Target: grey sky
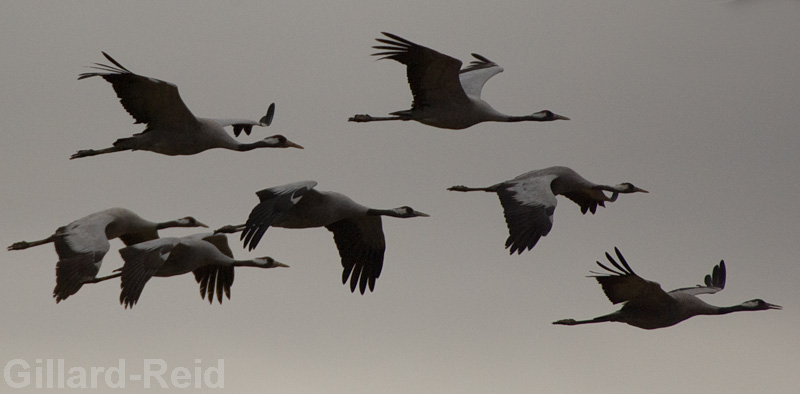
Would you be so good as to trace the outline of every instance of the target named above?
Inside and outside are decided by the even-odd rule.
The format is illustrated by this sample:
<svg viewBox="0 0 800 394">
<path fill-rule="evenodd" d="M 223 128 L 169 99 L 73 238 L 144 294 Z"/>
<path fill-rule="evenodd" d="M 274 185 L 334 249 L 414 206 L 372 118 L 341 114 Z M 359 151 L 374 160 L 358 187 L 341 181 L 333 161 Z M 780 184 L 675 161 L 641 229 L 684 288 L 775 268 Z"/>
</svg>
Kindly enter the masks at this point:
<svg viewBox="0 0 800 394">
<path fill-rule="evenodd" d="M 56 258 L 52 245 L 2 254 L 0 360 L 61 358 L 70 366 L 113 366 L 124 357 L 130 372 L 140 371 L 143 358 L 162 358 L 172 367 L 225 359 L 225 388 L 235 393 L 673 393 L 677 392 L 786 393 L 798 388 L 800 274 L 797 197 L 800 174 L 799 1 L 608 1 L 410 1 L 381 4 L 357 1 L 233 2 L 5 2 L 0 19 L 0 119 L 4 140 L 0 147 L 3 212 L 0 230 L 3 245 L 45 237 L 64 223 L 114 205 L 128 208 L 153 221 L 192 215 L 213 227 L 242 222 L 256 202 L 255 190 L 308 178 L 378 209 L 409 205 L 432 216 L 428 218 L 383 220 L 387 244 L 384 269 L 373 293 L 361 296 L 341 285 L 338 253 L 328 231 L 271 229 L 252 254 L 230 238 L 236 256 L 273 256 L 291 269 L 238 269 L 231 299 L 213 306 L 200 299 L 193 276 L 151 280 L 133 311 L 120 307 L 118 282 L 90 285 L 57 306 L 51 296 Z M 188 157 L 168 157 L 146 152 L 125 152 L 68 161 L 77 149 L 102 148 L 143 129 L 121 108 L 110 85 L 101 79 L 76 80 L 88 64 L 105 61 L 101 49 L 134 72 L 175 83 L 195 116 L 259 118 L 273 100 L 278 107 L 272 127 L 255 129 L 247 142 L 280 132 L 307 149 L 259 150 L 243 153 L 215 150 Z M 440 130 L 410 122 L 356 124 L 345 121 L 355 113 L 378 115 L 408 108 L 411 102 L 403 65 L 369 56 L 380 31 L 387 31 L 463 60 L 476 51 L 506 68 L 486 85 L 482 96 L 501 112 L 521 115 L 548 108 L 573 120 L 548 123 L 481 124 L 462 131 Z M 697 284 L 723 258 L 728 266 L 727 289 L 703 299 L 718 306 L 759 298 L 784 306 L 784 310 L 694 318 L 673 327 L 651 332 L 611 323 L 577 327 L 552 326 L 552 320 L 591 317 L 615 311 L 593 279 L 584 276 L 617 245 L 637 273 L 670 289 Z M 553 230 L 530 252 L 510 257 L 503 247 L 507 232 L 496 196 L 447 192 L 451 185 L 487 186 L 527 171 L 562 164 L 599 183 L 633 182 L 651 193 L 627 195 L 586 217 L 574 203 L 560 197 Z M 115 240 L 100 273 L 108 273 L 121 264 Z M 161 236 L 191 234 L 192 229 L 174 229 Z"/>
</svg>

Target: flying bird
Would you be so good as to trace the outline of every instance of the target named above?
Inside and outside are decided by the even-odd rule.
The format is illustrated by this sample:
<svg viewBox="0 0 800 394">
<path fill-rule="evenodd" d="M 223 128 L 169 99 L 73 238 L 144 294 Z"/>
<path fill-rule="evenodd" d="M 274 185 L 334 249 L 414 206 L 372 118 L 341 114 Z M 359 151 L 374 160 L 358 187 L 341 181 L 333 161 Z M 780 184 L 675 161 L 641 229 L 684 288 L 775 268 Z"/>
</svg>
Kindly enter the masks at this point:
<svg viewBox="0 0 800 394">
<path fill-rule="evenodd" d="M 214 293 L 221 304 L 223 292 L 230 300 L 230 291 L 234 278 L 234 267 L 253 267 L 264 268 L 289 267 L 269 257 L 264 257 L 247 260 L 235 260 L 224 234 L 202 233 L 179 238 L 173 237 L 156 239 L 125 247 L 118 250 L 124 261 L 123 267 L 118 270 L 121 275 L 121 287 L 120 302 L 125 308 L 132 307 L 137 303 L 146 284 L 152 277 L 168 277 L 193 272 L 196 280 L 200 285 L 201 298 L 208 298 L 209 303 L 213 303 Z"/>
<path fill-rule="evenodd" d="M 146 220 L 130 210 L 122 208 L 111 208 L 85 216 L 57 229 L 54 234 L 44 239 L 32 242 L 22 241 L 13 244 L 6 249 L 10 250 L 20 250 L 53 242 L 59 258 L 56 267 L 56 284 L 53 295 L 57 303 L 75 293 L 86 283 L 94 283 L 120 275 L 113 275 L 103 278 L 96 278 L 105 255 L 110 249 L 109 239 L 119 238 L 126 246 L 158 238 L 158 230 L 175 227 L 209 227 L 189 216 L 175 220 L 157 223 Z"/>
<path fill-rule="evenodd" d="M 726 269 L 724 260 L 713 268 L 712 274 L 705 276 L 704 284 L 665 292 L 658 283 L 646 280 L 634 273 L 616 246 L 615 248 L 619 263 L 607 252 L 606 257 L 616 270 L 608 267 L 597 261 L 598 265 L 610 273 L 594 275 L 609 300 L 614 304 L 623 303 L 622 308 L 613 313 L 582 321 L 571 319 L 560 320 L 552 323 L 559 325 L 574 325 L 603 322 L 620 322 L 644 329 L 654 329 L 672 326 L 694 316 L 703 315 L 719 315 L 742 311 L 753 311 L 783 308 L 780 306 L 768 303 L 760 299 L 750 300 L 734 306 L 721 307 L 707 304 L 696 296 L 703 294 L 714 294 L 724 289 L 726 280 Z"/>
<path fill-rule="evenodd" d="M 233 126 L 234 133 L 237 137 L 242 131 L 249 135 L 253 126 L 267 126 L 271 123 L 274 113 L 274 103 L 270 105 L 267 114 L 258 121 L 243 119 L 215 119 L 195 117 L 180 97 L 177 86 L 171 83 L 133 73 L 124 67 L 103 51 L 103 54 L 114 66 L 97 63 L 92 68 L 104 71 L 81 73 L 78 80 L 98 76 L 111 83 L 123 107 L 135 119 L 135 123 L 143 123 L 147 125 L 144 131 L 127 138 L 121 138 L 114 142 L 112 148 L 81 150 L 71 156 L 72 159 L 127 150 L 145 150 L 167 155 L 191 155 L 213 148 L 221 148 L 238 151 L 247 151 L 258 148 L 304 148 L 280 135 L 276 135 L 251 143 L 239 143 L 225 131 L 224 127 Z"/>
<path fill-rule="evenodd" d="M 430 216 L 407 206 L 391 209 L 373 209 L 359 204 L 343 194 L 313 189 L 318 183 L 314 181 L 301 181 L 257 191 L 260 202 L 251 212 L 245 224 L 225 226 L 215 231 L 222 233 L 233 233 L 242 231 L 241 239 L 244 247 L 253 250 L 269 227 L 298 228 L 324 227 L 332 232 L 340 255 L 343 268 L 342 283 L 346 284 L 349 278 L 352 293 L 358 286 L 362 295 L 368 287 L 373 292 L 376 279 L 380 276 L 384 260 L 385 240 L 382 229 L 381 216 L 404 218 Z"/>
<path fill-rule="evenodd" d="M 510 248 L 510 254 L 517 253 L 532 249 L 541 238 L 549 233 L 553 224 L 553 217 L 557 202 L 556 195 L 563 195 L 579 205 L 583 214 L 589 211 L 594 214 L 598 206 L 605 207 L 604 203 L 616 201 L 619 193 L 649 192 L 626 182 L 613 186 L 592 183 L 570 168 L 558 166 L 523 173 L 515 178 L 484 188 L 472 188 L 461 185 L 449 187 L 448 190 L 462 192 L 481 191 L 497 193 L 503 207 L 509 235 L 504 247 Z M 603 191 L 613 192 L 609 199 Z"/>
<path fill-rule="evenodd" d="M 375 39 L 384 45 L 372 46 L 380 51 L 372 56 L 383 56 L 379 59 L 392 59 L 406 65 L 408 82 L 413 96 L 412 109 L 390 113 L 391 117 L 374 117 L 362 114 L 348 118 L 352 122 L 363 122 L 397 120 L 413 120 L 435 127 L 449 129 L 463 129 L 479 123 L 488 121 L 503 122 L 570 120 L 568 118 L 546 110 L 523 116 L 512 116 L 500 113 L 480 98 L 482 88 L 488 79 L 504 70 L 503 68 L 483 56 L 473 53 L 474 60 L 465 68 L 461 70 L 462 62 L 456 59 L 389 33 L 382 33 L 390 39 L 379 38 Z"/>
</svg>

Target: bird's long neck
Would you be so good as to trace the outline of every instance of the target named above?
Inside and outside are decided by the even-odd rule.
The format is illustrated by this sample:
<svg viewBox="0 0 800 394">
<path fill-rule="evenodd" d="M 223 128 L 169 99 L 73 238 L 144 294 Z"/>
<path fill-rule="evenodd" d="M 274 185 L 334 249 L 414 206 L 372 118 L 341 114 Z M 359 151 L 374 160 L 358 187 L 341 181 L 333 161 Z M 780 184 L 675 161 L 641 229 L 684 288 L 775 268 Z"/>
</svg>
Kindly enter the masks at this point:
<svg viewBox="0 0 800 394">
<path fill-rule="evenodd" d="M 185 227 L 185 225 L 179 220 L 172 220 L 170 221 L 163 222 L 159 223 L 156 223 L 156 229 L 161 230 L 161 229 L 179 227 Z"/>
<path fill-rule="evenodd" d="M 233 150 L 242 151 L 242 152 L 265 147 L 271 147 L 271 145 L 264 140 L 260 140 L 252 143 L 238 143 Z"/>
<path fill-rule="evenodd" d="M 544 121 L 548 120 L 543 116 L 531 115 L 525 115 L 523 116 L 505 116 L 504 120 L 502 121 L 507 122 L 512 122 L 533 121 Z"/>
<path fill-rule="evenodd" d="M 376 209 L 370 208 L 365 212 L 369 216 L 387 216 L 400 217 L 400 214 L 394 210 L 390 209 Z"/>
<path fill-rule="evenodd" d="M 519 116 L 515 116 L 503 115 L 506 122 L 511 122 L 532 121 L 543 122 L 555 120 L 555 115 L 547 111 L 542 111 L 527 115 Z"/>
<path fill-rule="evenodd" d="M 536 113 L 528 115 L 516 116 L 508 115 L 498 111 L 482 100 L 472 100 L 475 107 L 475 112 L 479 113 L 482 121 L 509 122 L 538 121 L 547 121 L 547 115 L 543 113 Z"/>
<path fill-rule="evenodd" d="M 264 263 L 260 263 L 255 260 L 233 260 L 231 264 L 232 265 L 238 267 L 258 267 L 265 268 Z"/>
<path fill-rule="evenodd" d="M 741 304 L 736 305 L 723 307 L 714 307 L 714 309 L 704 314 L 715 315 L 720 315 L 727 314 L 735 312 L 744 311 L 751 311 L 757 309 Z"/>
<path fill-rule="evenodd" d="M 509 122 L 530 121 L 546 122 L 558 120 L 569 120 L 569 118 L 564 116 L 555 114 L 548 110 L 544 110 L 529 115 L 519 116 L 507 116 L 505 121 Z"/>
</svg>

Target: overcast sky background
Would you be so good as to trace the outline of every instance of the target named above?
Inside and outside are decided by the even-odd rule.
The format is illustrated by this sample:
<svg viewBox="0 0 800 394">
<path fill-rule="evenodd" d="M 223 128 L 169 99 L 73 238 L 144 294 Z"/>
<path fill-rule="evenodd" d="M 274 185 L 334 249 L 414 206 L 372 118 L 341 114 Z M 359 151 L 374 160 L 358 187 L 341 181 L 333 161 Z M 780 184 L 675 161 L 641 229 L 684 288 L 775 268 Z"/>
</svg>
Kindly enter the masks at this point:
<svg viewBox="0 0 800 394">
<path fill-rule="evenodd" d="M 5 2 L 0 19 L 0 130 L 0 194 L 4 207 L 0 228 L 2 245 L 47 237 L 61 225 L 106 207 L 126 207 L 155 222 L 191 215 L 215 228 L 245 221 L 262 188 L 308 179 L 377 209 L 409 205 L 432 217 L 383 220 L 387 243 L 384 269 L 373 294 L 353 294 L 341 284 L 339 256 L 329 231 L 271 229 L 252 254 L 230 239 L 237 258 L 269 255 L 292 266 L 288 269 L 238 269 L 230 300 L 211 306 L 200 298 L 193 276 L 153 279 L 132 311 L 119 306 L 119 281 L 90 285 L 57 306 L 52 296 L 56 255 L 52 245 L 2 254 L 0 360 L 64 359 L 67 367 L 114 366 L 124 357 L 128 374 L 142 372 L 142 359 L 163 358 L 171 369 L 225 361 L 225 391 L 240 393 L 788 393 L 800 386 L 800 290 L 798 286 L 800 149 L 800 0 L 602 1 L 407 1 L 399 2 L 344 1 L 242 2 Z M 121 107 L 110 85 L 101 79 L 76 80 L 88 64 L 104 61 L 103 50 L 134 72 L 178 84 L 183 99 L 196 116 L 260 118 L 273 100 L 278 107 L 272 127 L 255 129 L 247 142 L 280 132 L 307 149 L 263 149 L 244 153 L 214 150 L 187 157 L 169 157 L 147 152 L 123 152 L 69 161 L 78 149 L 101 148 L 142 130 Z M 347 123 L 357 113 L 380 115 L 410 107 L 411 99 L 402 64 L 373 60 L 371 46 L 383 30 L 464 60 L 474 51 L 506 68 L 486 85 L 482 96 L 499 111 L 522 116 L 545 108 L 573 119 L 549 123 L 481 124 L 459 131 L 437 129 L 411 122 Z M 611 323 L 573 327 L 550 325 L 561 318 L 590 318 L 616 310 L 588 274 L 617 245 L 640 276 L 660 282 L 666 290 L 698 284 L 722 258 L 729 268 L 726 290 L 703 298 L 714 305 L 731 305 L 757 297 L 785 307 L 781 310 L 694 318 L 673 327 L 652 331 Z M 576 205 L 560 196 L 553 229 L 532 251 L 510 257 L 503 247 L 507 232 L 498 198 L 491 194 L 447 192 L 451 185 L 488 186 L 530 170 L 565 164 L 596 183 L 632 182 L 652 193 L 624 195 L 594 215 L 582 215 Z M 105 275 L 121 265 L 115 240 L 100 272 Z M 192 234 L 196 229 L 162 230 L 161 236 Z"/>
</svg>

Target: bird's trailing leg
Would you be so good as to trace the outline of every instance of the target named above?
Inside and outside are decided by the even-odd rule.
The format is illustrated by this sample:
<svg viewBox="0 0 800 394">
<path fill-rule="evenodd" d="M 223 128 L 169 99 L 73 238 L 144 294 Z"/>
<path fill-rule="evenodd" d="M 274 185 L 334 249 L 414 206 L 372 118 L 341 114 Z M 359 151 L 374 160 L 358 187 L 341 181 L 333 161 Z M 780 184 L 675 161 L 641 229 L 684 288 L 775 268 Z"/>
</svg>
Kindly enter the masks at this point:
<svg viewBox="0 0 800 394">
<path fill-rule="evenodd" d="M 567 325 L 571 326 L 591 323 L 595 323 L 615 321 L 620 321 L 617 318 L 617 312 L 611 314 L 600 316 L 592 319 L 586 320 L 564 319 L 553 322 L 552 324 L 557 325 Z"/>
<path fill-rule="evenodd" d="M 363 122 L 380 121 L 403 120 L 409 120 L 400 116 L 384 117 L 374 117 L 370 115 L 366 114 L 358 114 L 349 118 L 348 121 L 353 122 Z"/>
<path fill-rule="evenodd" d="M 69 158 L 74 159 L 102 154 L 111 153 L 130 149 L 126 148 L 114 146 L 108 148 L 96 150 L 92 149 L 84 150 L 79 150 Z"/>
<path fill-rule="evenodd" d="M 447 190 L 452 191 L 467 192 L 476 191 L 495 192 L 497 191 L 496 187 L 476 188 L 471 188 L 466 186 L 460 185 L 456 185 L 458 186 L 453 186 L 447 189 Z"/>
<path fill-rule="evenodd" d="M 244 231 L 244 230 L 246 226 L 245 224 L 240 224 L 242 225 L 228 225 L 221 227 L 213 232 L 216 234 L 217 233 L 227 233 L 225 234 L 234 233 Z"/>
<path fill-rule="evenodd" d="M 20 241 L 13 244 L 6 249 L 10 251 L 15 250 L 21 250 L 40 245 L 52 242 L 54 241 L 54 236 L 52 236 L 42 240 L 29 242 L 25 241 Z"/>
<path fill-rule="evenodd" d="M 101 277 L 97 277 L 84 279 L 84 283 L 97 283 L 118 277 L 119 277 L 123 274 L 121 272 L 117 272 L 115 273 L 107 276 Z"/>
</svg>

